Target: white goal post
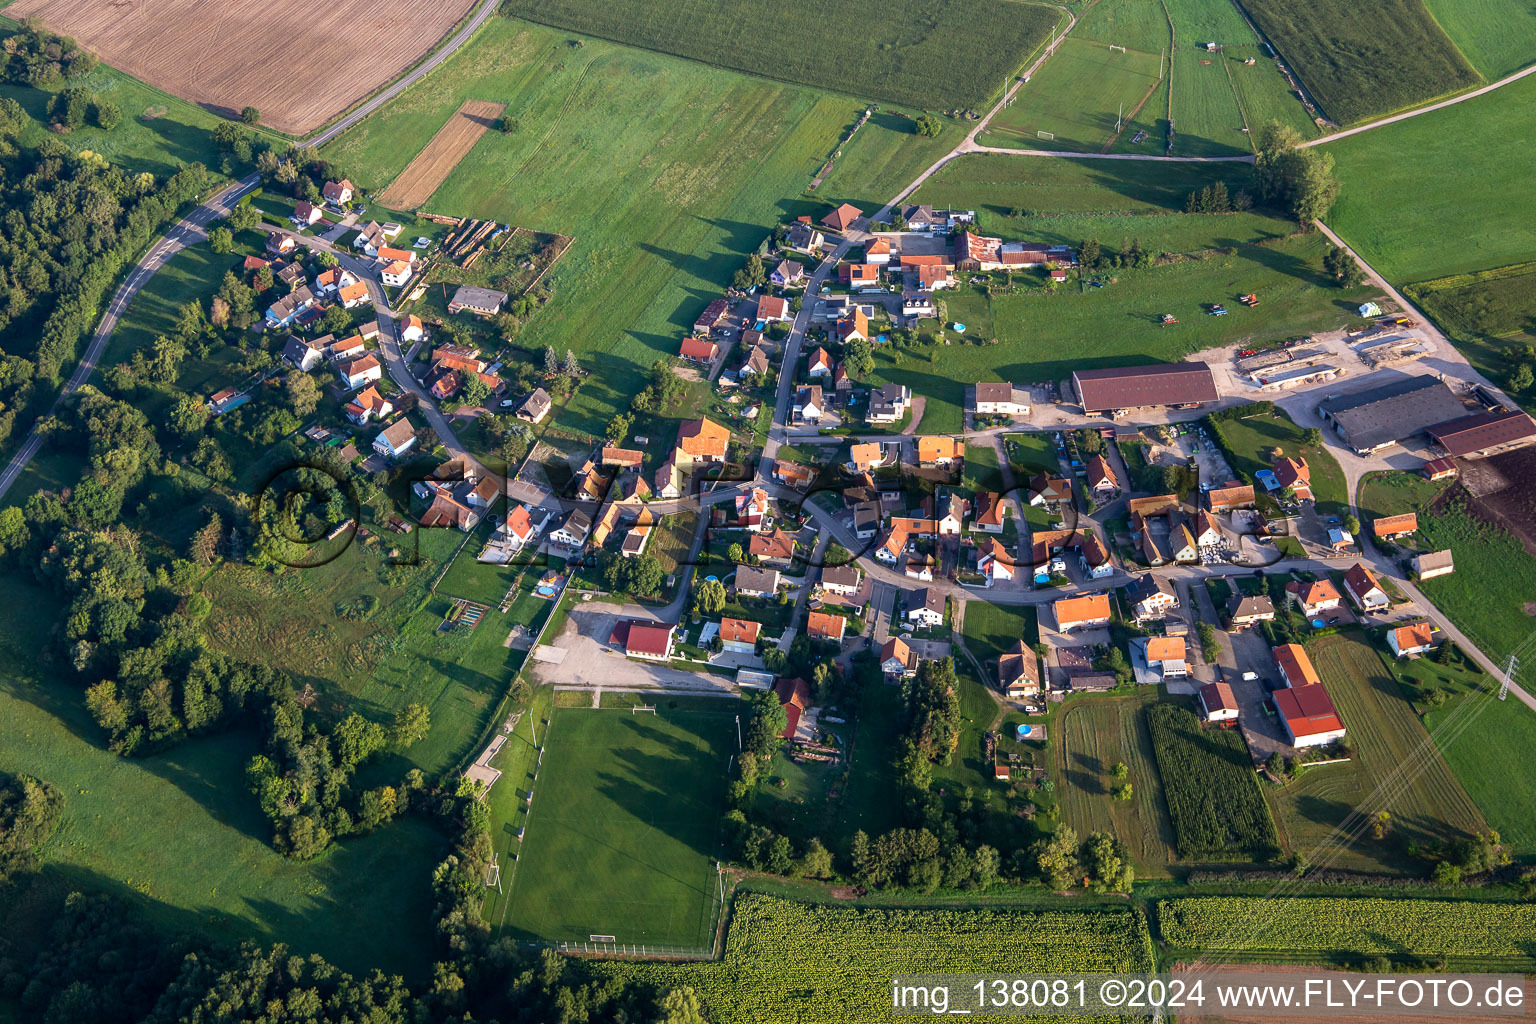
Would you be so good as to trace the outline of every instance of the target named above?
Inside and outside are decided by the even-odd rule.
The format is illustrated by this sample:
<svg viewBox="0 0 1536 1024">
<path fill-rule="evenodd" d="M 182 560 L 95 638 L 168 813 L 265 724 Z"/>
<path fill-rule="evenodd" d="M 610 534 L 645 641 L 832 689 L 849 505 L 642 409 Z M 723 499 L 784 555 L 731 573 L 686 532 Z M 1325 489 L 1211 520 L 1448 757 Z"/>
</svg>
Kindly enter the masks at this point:
<svg viewBox="0 0 1536 1024">
<path fill-rule="evenodd" d="M 632 714 L 643 712 L 647 712 L 654 715 L 658 712 L 654 705 L 635 705 L 630 708 Z"/>
<path fill-rule="evenodd" d="M 1117 51 L 1124 53 L 1126 52 L 1126 48 L 1122 45 L 1109 44 L 1107 49 L 1112 52 Z"/>
<path fill-rule="evenodd" d="M 1042 130 L 1037 130 L 1037 137 L 1046 140 L 1054 140 L 1054 133 Z"/>
</svg>

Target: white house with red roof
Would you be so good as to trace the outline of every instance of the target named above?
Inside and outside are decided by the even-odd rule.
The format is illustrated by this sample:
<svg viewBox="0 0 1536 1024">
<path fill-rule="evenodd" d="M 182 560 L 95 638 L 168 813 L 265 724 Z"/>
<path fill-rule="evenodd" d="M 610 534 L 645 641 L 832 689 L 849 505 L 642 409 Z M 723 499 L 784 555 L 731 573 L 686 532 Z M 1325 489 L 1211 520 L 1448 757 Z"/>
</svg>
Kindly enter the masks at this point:
<svg viewBox="0 0 1536 1024">
<path fill-rule="evenodd" d="M 318 207 L 313 205 L 306 201 L 301 201 L 296 205 L 294 213 L 290 218 L 291 222 L 301 228 L 310 226 L 323 219 L 323 211 Z"/>
<path fill-rule="evenodd" d="M 349 388 L 357 388 L 367 383 L 380 380 L 382 376 L 382 368 L 378 359 L 371 353 L 361 358 L 346 364 L 340 371 L 340 375 Z"/>
</svg>

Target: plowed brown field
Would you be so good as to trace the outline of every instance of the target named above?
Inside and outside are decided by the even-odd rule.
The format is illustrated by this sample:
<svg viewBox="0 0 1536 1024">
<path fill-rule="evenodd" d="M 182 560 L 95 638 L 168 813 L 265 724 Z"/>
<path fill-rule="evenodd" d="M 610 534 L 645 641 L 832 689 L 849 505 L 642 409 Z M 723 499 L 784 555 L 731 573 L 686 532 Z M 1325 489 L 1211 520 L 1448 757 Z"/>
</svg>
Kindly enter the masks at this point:
<svg viewBox="0 0 1536 1024">
<path fill-rule="evenodd" d="M 500 116 L 506 105 L 489 101 L 467 100 L 377 199 L 387 207 L 399 210 L 414 210 L 427 201 L 479 139 Z"/>
<path fill-rule="evenodd" d="M 141 0 L 127 5 L 94 0 L 19 0 L 5 10 L 8 18 L 39 17 L 53 31 L 75 38 L 111 65 L 168 92 L 226 116 L 252 105 L 261 112 L 263 124 L 287 133 L 303 134 L 319 127 L 388 82 L 429 52 L 471 9 L 474 0 L 337 0 L 325 4 L 288 0 L 237 3 L 226 0 Z"/>
</svg>

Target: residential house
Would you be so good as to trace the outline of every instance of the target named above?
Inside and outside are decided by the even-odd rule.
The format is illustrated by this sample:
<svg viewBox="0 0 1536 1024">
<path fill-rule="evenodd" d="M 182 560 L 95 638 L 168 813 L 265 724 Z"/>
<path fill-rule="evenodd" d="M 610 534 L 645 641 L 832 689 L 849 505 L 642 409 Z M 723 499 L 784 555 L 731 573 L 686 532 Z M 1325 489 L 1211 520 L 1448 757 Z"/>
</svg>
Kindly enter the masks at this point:
<svg viewBox="0 0 1536 1024">
<path fill-rule="evenodd" d="M 708 463 L 722 463 L 726 459 L 730 434 L 728 429 L 706 418 L 684 421 L 679 428 L 678 448 L 694 461 Z"/>
<path fill-rule="evenodd" d="M 349 389 L 355 389 L 367 383 L 380 380 L 382 376 L 382 367 L 378 359 L 371 353 L 362 358 L 346 364 L 340 371 L 340 376 Z"/>
<path fill-rule="evenodd" d="M 780 528 L 766 533 L 754 533 L 749 540 L 748 554 L 761 564 L 778 567 L 787 567 L 794 558 L 797 545 L 793 534 Z"/>
<path fill-rule="evenodd" d="M 688 337 L 681 342 L 679 354 L 681 358 L 687 361 L 707 366 L 712 364 L 718 353 L 718 346 L 713 342 L 705 338 L 697 337 Z"/>
<path fill-rule="evenodd" d="M 378 273 L 382 283 L 391 287 L 403 287 L 409 280 L 413 271 L 411 262 L 402 260 L 394 260 L 382 266 Z"/>
<path fill-rule="evenodd" d="M 964 460 L 964 443 L 959 439 L 945 435 L 921 435 L 918 440 L 918 459 L 920 466 L 925 468 L 950 466 Z"/>
<path fill-rule="evenodd" d="M 1357 563 L 1345 573 L 1345 589 L 1358 608 L 1363 612 L 1370 613 L 1384 612 L 1390 605 L 1390 599 L 1372 571 L 1361 563 Z"/>
<path fill-rule="evenodd" d="M 272 231 L 268 236 L 265 247 L 267 253 L 274 256 L 292 253 L 298 248 L 298 242 L 296 236 L 286 231 Z"/>
<path fill-rule="evenodd" d="M 1133 611 L 1133 616 L 1138 622 L 1153 619 L 1161 619 L 1178 607 L 1178 597 L 1173 585 L 1167 578 L 1148 573 L 1139 577 L 1125 588 L 1125 596 Z"/>
<path fill-rule="evenodd" d="M 1188 678 L 1186 643 L 1184 636 L 1154 636 L 1146 638 L 1145 649 L 1145 658 L 1150 669 L 1157 672 L 1163 680 Z"/>
<path fill-rule="evenodd" d="M 1096 500 L 1103 502 L 1112 498 L 1123 488 L 1110 460 L 1103 454 L 1097 454 L 1089 460 L 1086 468 L 1088 487 Z"/>
<path fill-rule="evenodd" d="M 888 265 L 892 257 L 892 247 L 889 241 L 884 238 L 877 237 L 866 244 L 864 254 L 864 263 L 880 266 Z"/>
<path fill-rule="evenodd" d="M 1377 518 L 1372 523 L 1372 529 L 1375 536 L 1378 540 L 1390 540 L 1402 536 L 1410 535 L 1418 530 L 1416 513 L 1409 513 Z"/>
<path fill-rule="evenodd" d="M 855 536 L 861 539 L 873 538 L 878 531 L 883 517 L 881 507 L 878 501 L 862 501 L 854 504 L 854 528 Z M 902 545 L 905 545 L 905 531 L 903 531 Z M 878 549 L 875 557 L 880 557 Z M 890 559 L 894 564 L 894 557 Z"/>
<path fill-rule="evenodd" d="M 353 241 L 353 247 L 371 257 L 376 256 L 380 249 L 386 246 L 389 240 L 381 226 L 376 222 L 370 221 L 360 229 Z"/>
<path fill-rule="evenodd" d="M 848 316 L 838 319 L 834 329 L 834 333 L 838 341 L 843 344 L 856 340 L 870 341 L 872 337 L 871 327 L 868 318 L 861 308 L 854 307 Z"/>
<path fill-rule="evenodd" d="M 959 536 L 970 508 L 970 503 L 957 492 L 951 492 L 940 503 L 941 512 L 936 521 L 936 532 L 941 536 Z"/>
<path fill-rule="evenodd" d="M 359 358 L 365 353 L 365 341 L 359 334 L 330 343 L 326 354 L 330 361 L 337 362 Z"/>
<path fill-rule="evenodd" d="M 643 554 L 653 532 L 649 510 L 641 512 L 641 518 L 646 521 L 634 524 L 624 536 L 620 549 L 620 557 L 635 558 Z"/>
<path fill-rule="evenodd" d="M 757 312 L 757 320 L 769 323 L 787 321 L 793 318 L 790 312 L 788 300 L 784 298 L 765 294 L 759 297 Z"/>
<path fill-rule="evenodd" d="M 818 347 L 808 356 L 807 377 L 817 378 L 829 375 L 833 368 L 833 361 L 831 355 L 822 347 Z"/>
<path fill-rule="evenodd" d="M 1354 546 L 1355 540 L 1352 534 L 1341 527 L 1336 527 L 1328 529 L 1328 544 L 1335 552 L 1343 552 Z"/>
<path fill-rule="evenodd" d="M 914 290 L 904 290 L 902 300 L 901 312 L 904 317 L 913 318 L 931 318 L 937 316 L 937 310 L 934 304 L 933 296 L 930 291 Z"/>
<path fill-rule="evenodd" d="M 838 363 L 834 368 L 832 374 L 832 383 L 835 391 L 851 391 L 854 384 L 843 363 Z"/>
<path fill-rule="evenodd" d="M 1201 686 L 1198 692 L 1198 697 L 1202 711 L 1202 716 L 1207 723 L 1218 723 L 1238 720 L 1239 714 L 1239 706 L 1230 685 L 1224 682 L 1213 682 Z"/>
<path fill-rule="evenodd" d="M 416 433 L 415 428 L 406 417 L 402 416 L 379 433 L 373 441 L 373 450 L 386 458 L 396 459 L 412 448 L 416 442 Z"/>
<path fill-rule="evenodd" d="M 315 277 L 315 287 L 321 295 L 328 296 L 336 294 L 344 286 L 358 282 L 356 277 L 346 270 L 338 266 L 324 270 Z"/>
<path fill-rule="evenodd" d="M 670 661 L 674 639 L 675 626 L 633 621 L 629 625 L 625 646 L 626 654 L 630 657 L 649 661 L 664 662 Z"/>
<path fill-rule="evenodd" d="M 1422 621 L 1393 628 L 1388 634 L 1388 644 L 1396 657 L 1401 658 L 1425 653 L 1434 647 L 1433 627 L 1428 621 Z"/>
<path fill-rule="evenodd" d="M 1256 502 L 1253 486 L 1229 483 L 1220 487 L 1212 488 L 1207 495 L 1208 508 L 1214 513 L 1223 513 L 1242 508 L 1252 508 Z"/>
<path fill-rule="evenodd" d="M 324 214 L 322 210 L 306 201 L 301 201 L 296 204 L 294 212 L 289 219 L 296 227 L 303 228 L 311 226 L 323 219 Z"/>
<path fill-rule="evenodd" d="M 852 289 L 878 289 L 880 285 L 880 269 L 879 265 L 860 263 L 843 263 L 838 266 L 838 276 L 840 282 L 847 285 Z"/>
<path fill-rule="evenodd" d="M 787 238 L 789 246 L 797 251 L 808 252 L 821 249 L 825 240 L 822 233 L 811 225 L 802 223 L 797 223 L 790 226 Z"/>
<path fill-rule="evenodd" d="M 813 639 L 841 642 L 844 636 L 847 623 L 847 619 L 840 615 L 814 611 L 809 613 L 807 624 L 807 635 Z"/>
<path fill-rule="evenodd" d="M 336 297 L 344 308 L 351 309 L 372 301 L 366 282 L 360 281 L 354 281 L 339 288 Z"/>
<path fill-rule="evenodd" d="M 796 392 L 796 396 L 793 407 L 793 415 L 796 420 L 812 424 L 818 424 L 825 411 L 825 404 L 821 386 L 817 385 L 800 386 Z"/>
<path fill-rule="evenodd" d="M 447 307 L 450 314 L 466 311 L 479 316 L 492 316 L 500 311 L 509 298 L 508 293 L 493 289 L 464 285 L 459 285 Z"/>
<path fill-rule="evenodd" d="M 548 393 L 542 388 L 537 388 L 522 404 L 515 414 L 517 419 L 534 424 L 541 422 L 548 414 L 552 406 L 552 400 Z"/>
<path fill-rule="evenodd" d="M 993 538 L 978 559 L 977 566 L 978 572 L 985 577 L 989 586 L 999 581 L 1009 581 L 1014 579 L 1021 567 L 1011 552 L 997 539 Z"/>
<path fill-rule="evenodd" d="M 1325 746 L 1345 737 L 1346 731 L 1331 700 L 1321 683 L 1290 689 L 1281 689 L 1274 694 L 1273 701 L 1286 734 L 1294 747 Z"/>
<path fill-rule="evenodd" d="M 897 678 L 915 675 L 917 667 L 917 659 L 906 642 L 899 637 L 890 637 L 880 649 L 880 664 L 885 675 Z"/>
<path fill-rule="evenodd" d="M 391 402 L 380 394 L 376 387 L 370 386 L 357 393 L 345 408 L 345 414 L 350 421 L 360 426 L 365 425 L 372 419 L 382 419 L 388 416 L 394 408 Z"/>
<path fill-rule="evenodd" d="M 383 263 L 398 261 L 413 264 L 418 256 L 414 250 L 390 247 L 387 246 L 379 249 L 375 256 L 376 261 Z"/>
<path fill-rule="evenodd" d="M 780 572 L 775 569 L 761 569 L 744 566 L 739 566 L 735 572 L 734 588 L 738 595 L 754 597 L 770 598 L 775 595 L 780 584 Z"/>
<path fill-rule="evenodd" d="M 910 538 L 907 530 L 903 527 L 893 525 L 886 533 L 876 548 L 874 554 L 877 560 L 893 565 L 897 564 L 906 550 Z"/>
<path fill-rule="evenodd" d="M 1053 605 L 1058 631 L 1067 632 L 1082 628 L 1093 628 L 1108 625 L 1111 615 L 1109 596 L 1106 592 L 1056 600 Z"/>
<path fill-rule="evenodd" d="M 1286 457 L 1272 462 L 1272 470 L 1278 486 L 1282 492 L 1290 490 L 1298 501 L 1312 501 L 1313 497 L 1310 485 L 1310 468 L 1304 458 L 1294 459 Z"/>
<path fill-rule="evenodd" d="M 267 326 L 273 328 L 289 326 L 295 322 L 305 313 L 315 306 L 317 299 L 309 287 L 302 285 L 269 306 L 266 312 Z"/>
<path fill-rule="evenodd" d="M 1025 416 L 1029 415 L 1030 405 L 1028 392 L 1009 383 L 978 382 L 972 390 L 972 412 L 976 414 L 994 415 Z"/>
<path fill-rule="evenodd" d="M 779 262 L 771 273 L 769 279 L 772 284 L 782 287 L 802 284 L 806 277 L 804 267 L 800 262 L 786 259 Z"/>
<path fill-rule="evenodd" d="M 1064 478 L 1053 477 L 1046 473 L 1040 473 L 1029 480 L 1030 504 L 1034 506 L 1054 505 L 1064 502 L 1070 503 L 1072 495 L 1071 481 Z"/>
<path fill-rule="evenodd" d="M 225 388 L 212 395 L 205 405 L 214 415 L 219 415 L 228 410 L 242 404 L 245 397 L 241 392 L 234 388 Z"/>
<path fill-rule="evenodd" d="M 1038 696 L 1041 684 L 1038 658 L 1033 649 L 1021 639 L 1000 656 L 998 662 L 999 683 L 1003 693 L 1014 700 Z"/>
<path fill-rule="evenodd" d="M 863 216 L 861 211 L 851 204 L 845 202 L 822 218 L 821 223 L 825 226 L 835 231 L 842 232 L 853 226 L 858 219 Z"/>
<path fill-rule="evenodd" d="M 869 471 L 884 465 L 885 457 L 883 446 L 877 442 L 865 442 L 851 445 L 848 466 L 851 472 L 860 473 Z"/>
<path fill-rule="evenodd" d="M 285 344 L 283 358 L 292 365 L 304 372 L 308 372 L 323 361 L 324 353 L 323 339 L 310 340 L 291 335 Z"/>
<path fill-rule="evenodd" d="M 350 202 L 354 193 L 354 186 L 347 178 L 339 181 L 327 181 L 322 188 L 321 193 L 324 199 L 339 206 Z"/>
<path fill-rule="evenodd" d="M 1435 552 L 1420 553 L 1414 557 L 1412 563 L 1415 579 L 1423 580 L 1449 574 L 1454 571 L 1453 555 L 1449 549 Z"/>
<path fill-rule="evenodd" d="M 1300 644 L 1290 643 L 1276 646 L 1272 652 L 1278 669 L 1286 687 L 1295 688 L 1319 684 L 1321 681 L 1305 649 Z"/>
<path fill-rule="evenodd" d="M 1195 542 L 1194 537 L 1187 524 L 1181 520 L 1170 524 L 1169 537 L 1169 549 L 1174 561 L 1180 563 L 1198 563 L 1201 559 L 1199 547 Z"/>
<path fill-rule="evenodd" d="M 579 549 L 585 544 L 592 530 L 593 522 L 589 513 L 580 507 L 569 511 L 562 523 L 550 533 L 549 539 L 552 544 L 571 549 Z"/>
<path fill-rule="evenodd" d="M 754 487 L 744 494 L 738 496 L 734 502 L 737 525 L 754 532 L 760 532 L 764 527 L 764 520 L 770 516 L 772 511 L 767 491 L 761 488 Z"/>
<path fill-rule="evenodd" d="M 774 478 L 779 482 L 787 486 L 803 489 L 808 486 L 814 478 L 814 471 L 810 468 L 796 463 L 783 460 L 775 460 L 773 471 Z"/>
<path fill-rule="evenodd" d="M 723 643 L 723 649 L 728 652 L 743 654 L 754 654 L 761 627 L 760 623 L 754 621 L 725 617 L 719 623 L 719 634 Z"/>
<path fill-rule="evenodd" d="M 1228 602 L 1227 615 L 1227 629 L 1232 630 L 1244 630 L 1261 621 L 1269 621 L 1275 618 L 1275 611 L 1272 600 L 1267 595 L 1250 595 L 1234 592 Z"/>
<path fill-rule="evenodd" d="M 401 318 L 397 323 L 399 341 L 405 345 L 426 339 L 426 333 L 423 322 L 420 317 L 413 314 Z"/>
<path fill-rule="evenodd" d="M 1002 533 L 1009 509 L 1002 495 L 995 492 L 981 492 L 976 499 L 976 513 L 970 527 L 973 531 L 996 534 Z"/>
<path fill-rule="evenodd" d="M 502 528 L 506 538 L 505 543 L 514 552 L 519 551 L 536 537 L 547 521 L 547 515 L 541 508 L 532 513 L 527 506 L 519 505 L 508 514 Z"/>
<path fill-rule="evenodd" d="M 1311 581 L 1292 580 L 1286 587 L 1287 599 L 1298 607 L 1302 614 L 1310 618 L 1326 611 L 1338 608 L 1342 602 L 1342 597 L 1332 581 L 1326 578 L 1319 578 Z"/>
<path fill-rule="evenodd" d="M 823 569 L 819 582 L 820 587 L 825 591 L 843 597 L 850 597 L 858 591 L 862 580 L 862 574 L 856 565 L 850 565 L 831 567 Z"/>
<path fill-rule="evenodd" d="M 910 268 L 908 286 L 914 291 L 931 292 L 955 287 L 956 282 L 952 272 L 953 268 L 946 264 L 921 264 Z"/>
<path fill-rule="evenodd" d="M 911 400 L 910 390 L 906 385 L 887 384 L 871 392 L 867 414 L 868 421 L 872 424 L 889 424 L 899 422 L 906 413 Z"/>
<path fill-rule="evenodd" d="M 1100 579 L 1114 575 L 1115 569 L 1106 546 L 1095 531 L 1089 530 L 1084 533 L 1080 546 L 1080 565 L 1090 579 Z"/>
<path fill-rule="evenodd" d="M 601 465 L 609 467 L 618 467 L 624 469 L 639 469 L 643 461 L 643 452 L 611 446 L 604 446 L 600 451 L 599 457 Z"/>
<path fill-rule="evenodd" d="M 945 617 L 947 602 L 945 594 L 933 588 L 923 588 L 908 591 L 905 596 L 905 618 L 907 622 L 926 628 L 941 626 Z"/>
<path fill-rule="evenodd" d="M 750 349 L 746 358 L 739 370 L 739 376 L 756 375 L 766 375 L 770 373 L 772 366 L 768 353 L 761 345 L 754 345 Z"/>
<path fill-rule="evenodd" d="M 1219 520 L 1209 511 L 1202 509 L 1195 514 L 1193 535 L 1195 543 L 1202 553 L 1210 551 L 1221 546 L 1224 536 Z"/>
</svg>

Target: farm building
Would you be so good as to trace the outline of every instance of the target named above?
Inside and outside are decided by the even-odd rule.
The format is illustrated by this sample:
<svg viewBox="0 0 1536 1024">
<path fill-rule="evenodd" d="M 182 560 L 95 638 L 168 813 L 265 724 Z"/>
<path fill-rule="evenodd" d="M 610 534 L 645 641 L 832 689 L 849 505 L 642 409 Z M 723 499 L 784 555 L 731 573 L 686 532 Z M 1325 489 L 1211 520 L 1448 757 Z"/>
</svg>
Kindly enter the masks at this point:
<svg viewBox="0 0 1536 1024">
<path fill-rule="evenodd" d="M 1536 442 L 1536 423 L 1529 414 L 1519 411 L 1512 411 L 1499 413 L 1485 411 L 1443 422 L 1429 428 L 1430 435 L 1437 444 L 1453 457 L 1466 458 L 1481 458 Z"/>
<path fill-rule="evenodd" d="M 1286 733 L 1294 747 L 1326 745 L 1344 737 L 1346 731 L 1331 699 L 1320 682 L 1293 689 L 1281 689 L 1274 694 L 1274 703 Z"/>
<path fill-rule="evenodd" d="M 1415 533 L 1418 528 L 1417 517 L 1415 513 L 1402 514 L 1378 518 L 1372 521 L 1372 530 L 1377 539 L 1386 540 Z"/>
<path fill-rule="evenodd" d="M 1232 483 L 1218 488 L 1212 488 L 1207 494 L 1210 511 L 1217 513 L 1229 512 L 1235 509 L 1254 507 L 1255 499 L 1254 488 L 1250 485 Z"/>
<path fill-rule="evenodd" d="M 449 313 L 454 314 L 465 311 L 481 316 L 489 316 L 499 312 L 508 299 L 508 293 L 492 289 L 461 285 L 455 292 L 447 307 Z"/>
<path fill-rule="evenodd" d="M 1365 456 L 1400 443 L 1436 424 L 1463 417 L 1466 408 L 1445 383 L 1430 377 L 1404 377 L 1358 392 L 1328 398 L 1319 404 L 1318 411 L 1324 420 L 1330 423 L 1339 437 L 1359 455 Z"/>
<path fill-rule="evenodd" d="M 1137 408 L 1196 405 L 1215 401 L 1219 398 L 1212 370 L 1207 364 L 1187 362 L 1146 366 L 1080 370 L 1073 373 L 1074 388 L 1085 413 L 1113 413 Z"/>
<path fill-rule="evenodd" d="M 1423 476 L 1430 481 L 1437 481 L 1455 477 L 1458 471 L 1453 459 L 1445 457 L 1428 460 L 1421 469 Z"/>
<path fill-rule="evenodd" d="M 1235 721 L 1239 716 L 1239 706 L 1230 685 L 1224 682 L 1212 682 L 1199 687 L 1198 695 L 1204 720 L 1209 723 Z"/>
<path fill-rule="evenodd" d="M 696 320 L 693 328 L 695 334 L 706 335 L 726 316 L 730 305 L 726 299 L 716 299 L 711 302 Z"/>
<path fill-rule="evenodd" d="M 1454 562 L 1451 550 L 1441 551 L 1421 553 L 1415 556 L 1413 560 L 1413 570 L 1416 579 L 1423 580 L 1454 573 Z"/>
<path fill-rule="evenodd" d="M 1286 686 L 1294 688 L 1320 683 L 1320 679 L 1304 648 L 1295 642 L 1278 646 L 1273 649 L 1274 659 Z"/>
</svg>

